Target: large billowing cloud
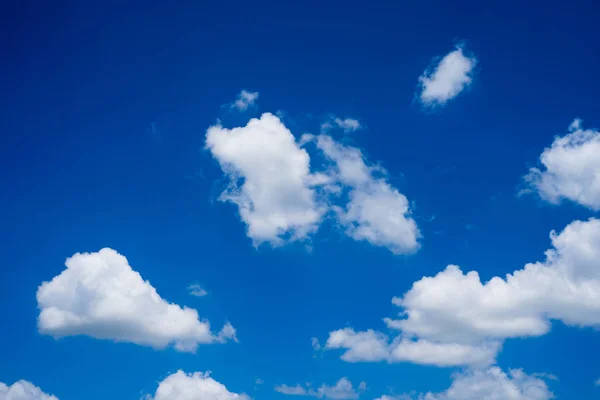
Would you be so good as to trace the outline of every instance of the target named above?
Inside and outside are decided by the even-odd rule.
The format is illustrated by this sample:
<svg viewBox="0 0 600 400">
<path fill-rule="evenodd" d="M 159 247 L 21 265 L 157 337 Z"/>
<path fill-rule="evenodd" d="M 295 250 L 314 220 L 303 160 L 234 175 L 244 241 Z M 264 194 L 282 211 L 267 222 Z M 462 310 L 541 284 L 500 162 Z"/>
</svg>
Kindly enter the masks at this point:
<svg viewBox="0 0 600 400">
<path fill-rule="evenodd" d="M 220 195 L 220 200 L 234 203 L 238 206 L 240 217 L 247 226 L 247 233 L 256 245 L 266 242 L 276 245 L 281 244 L 286 240 L 296 240 L 303 239 L 316 230 L 326 210 L 317 200 L 314 188 L 315 178 L 310 171 L 310 158 L 307 152 L 299 147 L 293 135 L 277 117 L 269 113 L 265 113 L 258 119 L 251 119 L 245 127 L 238 127 L 230 130 L 218 125 L 210 127 L 206 134 L 206 146 L 217 160 L 230 182 L 228 189 Z"/>
<path fill-rule="evenodd" d="M 221 194 L 220 199 L 237 204 L 242 221 L 247 225 L 247 233 L 256 245 L 267 242 L 273 245 L 280 245 L 288 241 L 304 240 L 317 230 L 325 214 L 332 210 L 350 237 L 389 249 L 396 254 L 412 253 L 418 249 L 420 234 L 415 221 L 411 218 L 409 203 L 406 197 L 376 173 L 383 175 L 383 169 L 369 166 L 359 149 L 338 143 L 326 135 L 304 135 L 298 144 L 292 134 L 276 116 L 265 112 L 260 119 L 253 119 L 244 127 L 227 129 L 218 125 L 209 128 L 206 135 L 206 146 L 219 162 L 230 183 L 226 191 Z M 300 146 L 315 141 L 317 148 L 332 164 L 326 172 L 311 172 L 309 153 Z M 337 195 L 343 192 L 348 192 L 348 201 Z"/>
<path fill-rule="evenodd" d="M 450 266 L 433 277 L 426 277 L 414 283 L 411 289 L 401 297 L 394 297 L 392 303 L 402 308 L 399 319 L 384 319 L 388 327 L 399 332 L 391 341 L 386 334 L 373 331 L 356 332 L 349 328 L 331 332 L 325 347 L 331 349 L 346 349 L 341 358 L 347 361 L 405 361 L 443 366 L 461 365 L 480 366 L 493 363 L 503 341 L 508 338 L 544 335 L 550 330 L 552 320 L 559 320 L 568 325 L 582 327 L 600 327 L 600 220 L 592 219 L 586 221 L 573 221 L 561 233 L 552 232 L 550 236 L 553 247 L 546 251 L 544 261 L 529 264 L 503 278 L 495 277 L 484 284 L 475 270 L 465 274 L 458 266 Z"/>
<path fill-rule="evenodd" d="M 596 211 L 600 211 L 600 131 L 593 129 L 583 129 L 581 121 L 577 119 L 570 125 L 568 134 L 564 136 L 555 138 L 551 146 L 543 151 L 540 157 L 540 161 L 543 167 L 539 168 L 531 168 L 525 179 L 529 189 L 538 193 L 541 198 L 556 205 L 564 198 Z"/>
<path fill-rule="evenodd" d="M 38 288 L 37 299 L 40 312 L 38 320 L 39 331 L 57 338 L 66 336 L 85 335 L 100 339 L 107 339 L 122 342 L 129 342 L 161 349 L 171 345 L 179 351 L 194 352 L 199 344 L 223 342 L 229 339 L 235 339 L 235 330 L 228 322 L 218 334 L 212 334 L 208 320 L 200 320 L 197 310 L 170 303 L 160 297 L 153 286 L 142 278 L 139 273 L 133 270 L 124 256 L 109 248 L 105 248 L 96 253 L 78 253 L 67 259 L 65 264 L 67 268 L 49 282 L 45 282 Z"/>
<path fill-rule="evenodd" d="M 510 370 L 506 373 L 497 367 L 492 367 L 488 369 L 477 370 L 456 374 L 451 385 L 446 391 L 439 393 L 428 393 L 415 396 L 409 395 L 391 396 L 385 395 L 375 400 L 483 400 L 549 400 L 555 397 L 544 380 L 532 375 L 528 375 L 521 370 L 517 369 Z"/>
<path fill-rule="evenodd" d="M 355 390 L 351 382 L 346 377 L 342 377 L 336 384 L 331 386 L 324 384 L 315 389 L 298 384 L 293 386 L 283 385 L 279 385 L 275 387 L 275 391 L 286 395 L 305 396 L 310 396 L 322 399 L 337 400 L 354 400 L 359 398 L 359 391 Z M 359 385 L 360 392 L 366 388 L 366 382 L 362 382 Z"/>
<path fill-rule="evenodd" d="M 248 396 L 244 394 L 231 393 L 224 385 L 215 380 L 206 373 L 197 372 L 190 374 L 186 374 L 182 370 L 170 375 L 160 382 L 154 396 L 147 395 L 145 400 L 251 400 Z"/>
<path fill-rule="evenodd" d="M 444 105 L 446 102 L 455 97 L 466 87 L 471 83 L 473 70 L 477 62 L 475 58 L 465 56 L 462 46 L 458 46 L 457 48 L 443 57 L 436 66 L 426 71 L 419 77 L 420 89 L 421 91 L 419 97 L 422 104 L 426 106 L 435 106 Z"/>
<path fill-rule="evenodd" d="M 55 396 L 44 393 L 41 389 L 29 382 L 24 380 L 21 380 L 9 386 L 1 382 L 0 383 L 0 400 L 59 400 Z"/>
</svg>

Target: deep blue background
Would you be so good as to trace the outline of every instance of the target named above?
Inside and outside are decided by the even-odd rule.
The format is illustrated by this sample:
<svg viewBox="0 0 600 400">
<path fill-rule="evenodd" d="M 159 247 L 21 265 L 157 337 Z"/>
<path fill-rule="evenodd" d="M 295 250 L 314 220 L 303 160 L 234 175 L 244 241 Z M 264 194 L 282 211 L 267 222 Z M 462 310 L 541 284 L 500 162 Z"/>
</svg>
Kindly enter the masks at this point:
<svg viewBox="0 0 600 400">
<path fill-rule="evenodd" d="M 268 2 L 126 2 L 55 2 L 17 1 L 3 2 L 0 75 L 0 226 L 0 381 L 10 383 L 24 378 L 63 399 L 134 399 L 153 390 L 167 372 L 212 370 L 215 378 L 237 392 L 246 392 L 258 399 L 282 397 L 271 386 L 309 381 L 332 384 L 343 376 L 370 384 L 366 398 L 375 398 L 392 387 L 396 392 L 442 390 L 449 384 L 452 370 L 403 364 L 350 364 L 340 361 L 337 351 L 314 358 L 309 339 L 349 324 L 357 329 L 384 328 L 380 319 L 395 312 L 389 299 L 406 291 L 415 280 L 443 269 L 449 262 L 480 271 L 483 279 L 520 268 L 527 262 L 542 259 L 551 229 L 562 229 L 571 219 L 592 217 L 592 212 L 567 204 L 558 207 L 543 205 L 532 197 L 516 198 L 520 178 L 557 134 L 564 134 L 575 116 L 583 119 L 585 127 L 599 127 L 600 14 L 597 2 L 569 1 L 520 2 L 377 1 L 365 2 L 286 1 Z M 327 114 L 357 118 L 368 128 L 345 138 L 389 170 L 392 183 L 416 205 L 415 213 L 424 236 L 422 251 L 408 258 L 344 238 L 325 227 L 315 236 L 311 254 L 298 244 L 278 249 L 253 249 L 233 206 L 215 201 L 225 183 L 219 168 L 203 148 L 204 131 L 220 117 L 226 125 L 244 124 L 249 117 L 280 110 L 286 113 L 285 121 L 295 135 L 316 131 Z M 107 246 L 117 249 L 167 300 L 194 307 L 217 327 L 227 319 L 238 329 L 239 344 L 203 346 L 193 355 L 78 337 L 56 341 L 36 333 L 36 286 L 61 272 L 65 258 L 78 251 L 95 251 Z M 555 325 L 551 334 L 541 338 L 507 341 L 498 361 L 503 368 L 522 367 L 528 372 L 552 372 L 561 380 L 550 385 L 562 399 L 593 399 L 599 395 L 592 382 L 600 376 L 598 333 Z M 460 39 L 479 60 L 473 85 L 442 109 L 426 113 L 413 101 L 418 78 L 434 57 L 447 54 Z M 220 107 L 233 100 L 242 88 L 260 92 L 259 109 L 237 116 Z M 185 287 L 196 280 L 210 292 L 205 298 L 190 298 Z M 255 389 L 255 378 L 266 382 Z"/>
</svg>

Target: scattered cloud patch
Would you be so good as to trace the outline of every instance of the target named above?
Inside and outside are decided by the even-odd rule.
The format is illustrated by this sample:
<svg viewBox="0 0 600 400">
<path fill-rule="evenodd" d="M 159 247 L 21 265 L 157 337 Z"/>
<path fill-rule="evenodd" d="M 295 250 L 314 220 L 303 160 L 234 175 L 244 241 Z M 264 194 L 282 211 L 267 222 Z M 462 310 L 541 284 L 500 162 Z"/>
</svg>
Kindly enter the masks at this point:
<svg viewBox="0 0 600 400">
<path fill-rule="evenodd" d="M 212 378 L 209 373 L 196 372 L 191 374 L 186 374 L 182 370 L 170 375 L 160 382 L 158 388 L 153 396 L 147 395 L 144 400 L 195 400 L 199 399 L 206 400 L 250 400 L 250 397 L 245 394 L 239 394 L 230 392 L 225 386 Z"/>
<path fill-rule="evenodd" d="M 259 378 L 257 378 L 255 382 L 256 385 L 260 385 L 264 384 L 264 380 Z"/>
<path fill-rule="evenodd" d="M 310 171 L 310 158 L 307 152 L 298 146 L 293 135 L 277 117 L 269 113 L 264 113 L 259 119 L 255 118 L 251 119 L 246 126 L 229 129 L 216 125 L 209 128 L 206 134 L 206 147 L 220 164 L 223 171 L 230 181 L 229 187 L 218 197 L 221 201 L 230 202 L 238 206 L 240 217 L 247 227 L 247 234 L 256 246 L 266 242 L 274 246 L 290 241 L 307 239 L 310 234 L 316 231 L 327 208 L 317 201 L 314 185 L 315 176 Z"/>
<path fill-rule="evenodd" d="M 311 343 L 313 350 L 318 351 L 321 349 L 321 345 L 318 339 L 319 338 L 313 337 L 311 339 Z"/>
<path fill-rule="evenodd" d="M 476 58 L 465 56 L 462 46 L 458 46 L 453 50 L 442 58 L 437 65 L 431 67 L 422 74 L 419 78 L 420 93 L 419 98 L 422 104 L 429 107 L 440 106 L 444 105 L 451 99 L 455 97 L 471 83 L 473 70 L 477 62 Z"/>
<path fill-rule="evenodd" d="M 236 340 L 234 328 L 228 322 L 218 334 L 213 334 L 208 321 L 199 319 L 197 310 L 170 303 L 160 297 L 150 282 L 144 280 L 139 273 L 133 270 L 124 256 L 109 248 L 104 248 L 98 252 L 90 253 L 77 253 L 67 259 L 65 264 L 67 268 L 49 282 L 42 283 L 37 290 L 37 300 L 39 309 L 38 326 L 40 333 L 50 335 L 56 338 L 79 335 L 86 335 L 94 338 L 126 342 L 162 349 L 172 345 L 177 351 L 194 352 L 198 345 L 226 341 L 230 339 Z"/>
<path fill-rule="evenodd" d="M 202 297 L 208 295 L 207 291 L 198 284 L 192 284 L 188 286 L 188 288 L 189 294 L 196 297 Z"/>
<path fill-rule="evenodd" d="M 524 178 L 527 188 L 524 192 L 531 191 L 536 193 L 544 200 L 553 204 L 558 204 L 563 200 L 569 200 L 595 211 L 600 210 L 600 150 L 600 131 L 593 129 L 583 129 L 581 120 L 575 119 L 569 128 L 569 133 L 564 136 L 555 138 L 551 146 L 545 149 L 538 160 L 543 165 L 539 168 L 531 168 Z"/>
<path fill-rule="evenodd" d="M 254 106 L 259 96 L 259 92 L 250 92 L 243 89 L 238 95 L 236 100 L 231 104 L 231 108 L 233 108 L 241 112 L 246 110 L 250 107 Z"/>
<path fill-rule="evenodd" d="M 600 327 L 600 277 L 597 272 L 600 267 L 600 220 L 592 219 L 585 221 L 573 221 L 561 233 L 551 232 L 552 248 L 546 251 L 544 261 L 528 264 L 503 278 L 495 277 L 484 284 L 475 270 L 465 274 L 458 266 L 451 265 L 433 277 L 425 277 L 414 283 L 411 289 L 401 297 L 394 297 L 391 303 L 402 308 L 399 319 L 384 318 L 387 327 L 400 333 L 392 339 L 382 333 L 371 330 L 359 332 L 346 328 L 330 332 L 325 349 L 345 349 L 341 359 L 349 362 L 368 361 L 408 362 L 442 366 L 483 366 L 493 364 L 504 340 L 509 338 L 538 336 L 546 334 L 550 329 L 552 320 L 558 320 L 567 325 L 581 327 Z"/>
<path fill-rule="evenodd" d="M 59 400 L 55 396 L 44 393 L 40 388 L 29 382 L 21 379 L 20 381 L 16 382 L 10 386 L 1 382 L 0 383 L 0 400 Z"/>
<path fill-rule="evenodd" d="M 351 382 L 346 377 L 342 377 L 336 384 L 331 386 L 324 384 L 314 390 L 309 383 L 305 385 L 298 384 L 294 386 L 280 385 L 275 387 L 275 391 L 287 395 L 310 396 L 322 399 L 337 400 L 353 400 L 358 399 L 360 391 L 366 390 L 366 383 L 362 381 L 359 385 L 359 391 L 355 390 Z"/>
</svg>

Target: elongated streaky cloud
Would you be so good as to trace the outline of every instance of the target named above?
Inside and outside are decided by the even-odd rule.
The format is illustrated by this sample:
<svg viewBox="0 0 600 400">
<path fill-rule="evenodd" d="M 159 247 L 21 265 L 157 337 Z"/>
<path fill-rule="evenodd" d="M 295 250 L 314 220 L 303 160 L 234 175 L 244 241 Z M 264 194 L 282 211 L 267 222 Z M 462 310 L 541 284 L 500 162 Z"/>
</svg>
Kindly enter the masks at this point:
<svg viewBox="0 0 600 400">
<path fill-rule="evenodd" d="M 266 242 L 275 246 L 290 241 L 306 239 L 311 233 L 316 231 L 327 208 L 317 201 L 314 185 L 315 177 L 310 171 L 310 158 L 307 152 L 298 146 L 294 136 L 277 117 L 269 113 L 265 113 L 258 119 L 251 119 L 245 127 L 226 129 L 219 125 L 210 127 L 206 134 L 206 146 L 220 165 L 230 183 L 219 199 L 237 205 L 242 221 L 247 225 L 247 234 L 256 246 Z"/>
<path fill-rule="evenodd" d="M 524 178 L 529 191 L 534 191 L 544 200 L 553 204 L 558 204 L 562 199 L 574 202 L 595 211 L 600 211 L 600 132 L 596 129 L 583 129 L 581 120 L 575 119 L 569 128 L 569 133 L 564 136 L 555 138 L 551 146 L 545 149 L 538 160 L 543 165 L 539 168 L 531 168 Z"/>
<path fill-rule="evenodd" d="M 44 393 L 40 388 L 29 382 L 21 379 L 20 381 L 16 382 L 9 386 L 1 382 L 0 383 L 0 400 L 59 400 L 57 397 Z"/>
<path fill-rule="evenodd" d="M 160 297 L 153 286 L 142 278 L 140 274 L 132 269 L 124 256 L 109 248 L 104 248 L 96 253 L 78 253 L 67 259 L 65 264 L 67 268 L 49 282 L 44 282 L 37 290 L 37 300 L 39 309 L 38 326 L 40 333 L 50 335 L 56 338 L 79 335 L 84 335 L 99 339 L 106 339 L 121 342 L 128 342 L 160 349 L 172 345 L 177 351 L 194 352 L 199 344 L 215 343 L 235 339 L 235 330 L 228 322 L 218 334 L 213 334 L 208 321 L 200 319 L 197 310 L 170 303 Z"/>
<path fill-rule="evenodd" d="M 495 277 L 484 284 L 476 271 L 465 273 L 457 266 L 451 265 L 433 277 L 425 277 L 414 283 L 411 289 L 401 297 L 394 297 L 391 302 L 402 309 L 398 319 L 384 318 L 387 327 L 398 332 L 397 336 L 391 339 L 383 333 L 371 330 L 356 332 L 350 327 L 330 332 L 325 349 L 345 349 L 341 359 L 351 362 L 368 361 L 409 362 L 442 366 L 482 366 L 493 364 L 504 340 L 511 338 L 540 336 L 549 332 L 552 320 L 558 320 L 569 326 L 600 328 L 600 220 L 593 218 L 587 221 L 573 221 L 559 233 L 551 232 L 552 248 L 545 252 L 546 260 L 528 264 L 503 278 Z"/>
<path fill-rule="evenodd" d="M 447 54 L 440 60 L 438 64 L 425 71 L 419 78 L 420 91 L 419 98 L 422 104 L 426 106 L 438 106 L 446 104 L 449 100 L 455 97 L 472 82 L 472 76 L 473 70 L 477 62 L 475 58 L 465 56 L 462 46 L 458 46 L 455 50 Z"/>
<path fill-rule="evenodd" d="M 321 132 L 326 133 L 331 129 L 336 127 L 342 129 L 345 133 L 356 131 L 361 129 L 362 125 L 358 120 L 351 118 L 345 118 L 333 117 L 328 121 L 321 125 Z"/>
<path fill-rule="evenodd" d="M 238 95 L 234 103 L 231 104 L 231 107 L 236 109 L 239 111 L 244 111 L 255 104 L 259 96 L 259 92 L 250 92 L 243 89 Z"/>
<path fill-rule="evenodd" d="M 170 375 L 160 382 L 158 388 L 153 396 L 146 396 L 144 400 L 195 400 L 199 399 L 206 400 L 250 400 L 250 397 L 245 394 L 241 394 L 230 392 L 227 387 L 212 378 L 209 373 L 204 373 L 198 372 L 187 374 L 181 370 Z"/>
</svg>

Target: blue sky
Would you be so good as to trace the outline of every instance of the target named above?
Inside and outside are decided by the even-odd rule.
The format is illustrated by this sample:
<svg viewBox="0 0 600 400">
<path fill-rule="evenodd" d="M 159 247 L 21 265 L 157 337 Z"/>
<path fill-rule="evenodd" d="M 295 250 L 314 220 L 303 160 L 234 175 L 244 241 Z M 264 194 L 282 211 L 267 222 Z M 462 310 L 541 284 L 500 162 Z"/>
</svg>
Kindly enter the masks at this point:
<svg viewBox="0 0 600 400">
<path fill-rule="evenodd" d="M 597 71 L 600 60 L 599 8 L 592 2 L 471 2 L 403 2 L 228 2 L 221 4 L 170 5 L 157 3 L 89 5 L 77 2 L 8 5 L 3 15 L 3 91 L 0 124 L 2 166 L 0 304 L 0 400 L 75 399 L 152 399 L 229 398 L 282 399 L 294 396 L 333 399 L 380 399 L 472 400 L 483 395 L 474 391 L 478 383 L 500 398 L 508 396 L 500 387 L 514 388 L 518 400 L 598 398 L 600 367 L 596 355 L 600 349 L 600 220 L 600 127 Z"/>
</svg>

